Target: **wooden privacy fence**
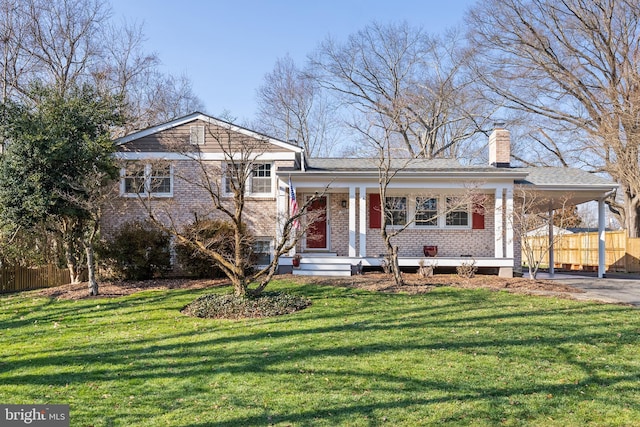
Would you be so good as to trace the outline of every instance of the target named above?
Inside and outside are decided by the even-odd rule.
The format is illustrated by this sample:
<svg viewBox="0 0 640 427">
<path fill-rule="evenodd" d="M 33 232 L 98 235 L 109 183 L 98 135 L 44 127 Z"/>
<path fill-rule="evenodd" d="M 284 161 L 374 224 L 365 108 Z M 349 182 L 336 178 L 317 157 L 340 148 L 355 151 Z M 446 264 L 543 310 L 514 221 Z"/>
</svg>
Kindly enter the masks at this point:
<svg viewBox="0 0 640 427">
<path fill-rule="evenodd" d="M 554 267 L 570 270 L 596 270 L 598 265 L 598 232 L 567 234 L 560 236 L 556 236 L 556 241 L 554 245 Z M 605 266 L 607 271 L 626 272 L 630 273 L 640 272 L 640 238 L 628 238 L 625 230 L 605 232 Z M 532 244 L 536 254 L 542 253 L 543 249 L 548 247 L 548 236 L 529 236 L 525 238 Z M 549 258 L 548 253 L 543 256 L 542 265 L 549 265 Z M 522 260 L 526 264 L 527 258 L 523 248 Z"/>
<path fill-rule="evenodd" d="M 33 268 L 25 267 L 4 267 L 0 268 L 0 293 L 16 292 L 21 291 L 51 287 L 71 283 L 69 269 L 61 269 L 52 265 Z"/>
</svg>

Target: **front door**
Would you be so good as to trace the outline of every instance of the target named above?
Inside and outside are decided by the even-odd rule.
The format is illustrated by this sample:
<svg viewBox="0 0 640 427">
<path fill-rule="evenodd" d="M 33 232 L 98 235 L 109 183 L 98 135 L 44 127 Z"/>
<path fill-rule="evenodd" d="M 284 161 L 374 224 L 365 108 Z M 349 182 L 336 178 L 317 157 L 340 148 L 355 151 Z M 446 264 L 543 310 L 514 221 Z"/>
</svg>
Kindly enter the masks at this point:
<svg viewBox="0 0 640 427">
<path fill-rule="evenodd" d="M 327 249 L 327 200 L 326 196 L 321 196 L 312 201 L 312 202 L 308 208 L 308 217 L 311 222 L 306 233 L 306 247 L 309 249 Z"/>
</svg>

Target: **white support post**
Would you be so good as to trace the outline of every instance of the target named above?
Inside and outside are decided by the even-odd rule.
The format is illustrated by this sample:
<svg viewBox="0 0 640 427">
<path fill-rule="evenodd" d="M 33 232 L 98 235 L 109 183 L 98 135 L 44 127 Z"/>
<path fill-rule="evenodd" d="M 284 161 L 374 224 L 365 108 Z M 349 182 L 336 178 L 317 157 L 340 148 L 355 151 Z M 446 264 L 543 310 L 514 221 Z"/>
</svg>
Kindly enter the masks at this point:
<svg viewBox="0 0 640 427">
<path fill-rule="evenodd" d="M 353 186 L 349 186 L 349 200 L 348 204 L 349 224 L 349 249 L 348 251 L 349 257 L 356 257 L 356 188 Z"/>
<path fill-rule="evenodd" d="M 505 223 L 506 231 L 506 258 L 514 258 L 514 231 L 513 227 L 514 219 L 514 211 L 513 188 L 509 186 L 506 191 L 506 204 L 505 215 L 506 219 Z"/>
<path fill-rule="evenodd" d="M 362 258 L 366 257 L 366 248 L 367 240 L 366 242 L 367 220 L 367 198 L 366 187 L 363 186 L 359 188 L 359 256 Z"/>
<path fill-rule="evenodd" d="M 606 261 L 605 257 L 606 253 L 605 239 L 606 235 L 605 228 L 605 206 L 604 199 L 598 199 L 598 238 L 598 278 L 606 278 L 606 267 L 605 263 Z"/>
<path fill-rule="evenodd" d="M 554 277 L 555 273 L 554 238 L 554 211 L 552 207 L 553 206 L 549 206 L 549 215 L 548 234 L 549 252 L 548 250 L 549 268 L 549 273 L 550 277 Z"/>
<path fill-rule="evenodd" d="M 494 218 L 495 258 L 502 258 L 504 257 L 503 216 L 503 187 L 498 187 L 495 191 L 495 207 Z"/>
<path fill-rule="evenodd" d="M 288 213 L 287 209 L 288 203 L 288 183 L 280 179 L 276 182 L 278 183 L 277 189 L 276 208 L 276 228 L 275 232 L 276 238 L 276 242 L 280 241 L 283 236 L 283 229 L 284 225 L 288 218 Z M 295 254 L 295 248 L 288 252 L 291 257 Z"/>
</svg>

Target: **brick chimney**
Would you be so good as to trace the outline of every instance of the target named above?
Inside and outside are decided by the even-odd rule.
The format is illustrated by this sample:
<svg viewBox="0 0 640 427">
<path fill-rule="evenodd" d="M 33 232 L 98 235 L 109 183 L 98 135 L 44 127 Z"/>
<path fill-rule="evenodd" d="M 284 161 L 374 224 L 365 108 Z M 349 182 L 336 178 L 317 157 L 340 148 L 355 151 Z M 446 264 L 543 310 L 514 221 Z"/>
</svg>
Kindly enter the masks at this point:
<svg viewBox="0 0 640 427">
<path fill-rule="evenodd" d="M 494 123 L 494 129 L 489 137 L 489 162 L 492 166 L 501 168 L 510 167 L 510 131 L 504 128 L 505 123 Z"/>
</svg>

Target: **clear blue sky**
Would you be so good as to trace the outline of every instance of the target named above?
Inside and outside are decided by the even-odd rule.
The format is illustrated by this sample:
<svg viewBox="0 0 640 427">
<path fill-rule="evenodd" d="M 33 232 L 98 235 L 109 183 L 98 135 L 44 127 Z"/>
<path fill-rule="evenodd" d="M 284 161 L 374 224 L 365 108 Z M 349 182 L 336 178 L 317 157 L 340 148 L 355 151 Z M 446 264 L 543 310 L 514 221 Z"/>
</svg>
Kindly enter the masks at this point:
<svg viewBox="0 0 640 427">
<path fill-rule="evenodd" d="M 242 123 L 254 119 L 257 88 L 263 83 L 263 76 L 272 70 L 276 60 L 288 54 L 299 66 L 303 65 L 305 59 L 328 34 L 338 40 L 345 40 L 348 35 L 375 21 L 382 23 L 407 21 L 410 25 L 421 26 L 429 33 L 440 33 L 445 29 L 462 23 L 464 12 L 476 0 L 243 0 L 111 0 L 114 21 L 142 22 L 147 39 L 146 50 L 158 54 L 166 71 L 176 75 L 185 74 L 191 78 L 194 91 L 205 103 L 205 112 L 216 116 L 227 110 Z"/>
</svg>

